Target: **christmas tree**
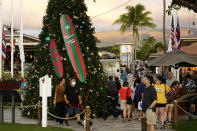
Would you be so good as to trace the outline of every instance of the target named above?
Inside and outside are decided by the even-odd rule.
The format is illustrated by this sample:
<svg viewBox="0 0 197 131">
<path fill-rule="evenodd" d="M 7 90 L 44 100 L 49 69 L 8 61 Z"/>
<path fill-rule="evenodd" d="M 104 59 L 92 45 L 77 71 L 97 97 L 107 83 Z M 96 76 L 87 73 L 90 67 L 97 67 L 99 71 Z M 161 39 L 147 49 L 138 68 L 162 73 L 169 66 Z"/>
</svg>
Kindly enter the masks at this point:
<svg viewBox="0 0 197 131">
<path fill-rule="evenodd" d="M 42 30 L 39 36 L 40 40 L 40 43 L 37 47 L 35 55 L 35 62 L 33 63 L 32 70 L 29 74 L 30 81 L 30 85 L 26 96 L 25 105 L 31 105 L 38 104 L 36 103 L 42 99 L 39 96 L 39 78 L 47 74 L 52 78 L 53 92 L 52 96 L 48 100 L 48 108 L 50 112 L 54 113 L 53 97 L 55 88 L 58 83 L 58 79 L 52 65 L 50 53 L 49 48 L 49 43 L 50 39 L 54 39 L 55 41 L 61 57 L 64 69 L 64 77 L 66 80 L 66 85 L 70 84 L 69 83 L 69 78 L 75 77 L 77 80 L 77 87 L 80 88 L 80 92 L 82 97 L 84 106 L 89 105 L 91 108 L 92 115 L 93 114 L 99 115 L 103 110 L 106 105 L 105 96 L 106 92 L 104 87 L 106 80 L 105 75 L 103 71 L 102 65 L 99 61 L 98 50 L 96 46 L 96 39 L 94 36 L 95 31 L 91 24 L 90 17 L 86 15 L 87 8 L 83 0 L 49 0 L 49 2 L 46 10 L 46 14 L 43 18 L 43 25 Z M 85 83 L 80 82 L 75 73 L 72 66 L 68 56 L 61 32 L 60 22 L 59 21 L 62 14 L 68 14 L 72 20 L 74 27 L 76 31 L 83 56 L 87 75 Z M 35 118 L 37 114 L 36 113 L 36 108 L 25 108 L 22 114 L 31 118 Z"/>
</svg>

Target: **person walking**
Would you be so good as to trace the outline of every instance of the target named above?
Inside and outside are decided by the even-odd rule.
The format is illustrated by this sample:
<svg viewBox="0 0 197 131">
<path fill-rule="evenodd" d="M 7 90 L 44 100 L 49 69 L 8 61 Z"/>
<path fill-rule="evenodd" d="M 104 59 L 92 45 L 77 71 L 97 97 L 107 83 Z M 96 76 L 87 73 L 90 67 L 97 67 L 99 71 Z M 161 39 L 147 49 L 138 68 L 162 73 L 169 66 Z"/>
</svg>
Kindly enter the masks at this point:
<svg viewBox="0 0 197 131">
<path fill-rule="evenodd" d="M 134 76 L 136 77 L 135 80 L 134 86 L 137 88 L 135 90 L 134 103 L 135 108 L 134 113 L 134 119 L 137 119 L 138 103 L 142 101 L 143 98 L 145 85 L 141 82 L 141 80 L 138 76 Z M 140 110 L 140 116 L 138 120 L 141 120 L 142 118 L 142 114 L 143 116 L 142 110 Z"/>
<path fill-rule="evenodd" d="M 166 83 L 170 88 L 172 84 L 172 83 L 177 80 L 173 77 L 173 76 L 172 72 L 168 72 L 167 77 L 168 75 L 167 81 L 166 79 Z"/>
<path fill-rule="evenodd" d="M 164 126 L 164 122 L 166 117 L 165 116 L 165 110 L 164 110 L 166 106 L 167 102 L 167 100 L 165 94 L 166 92 L 170 91 L 170 87 L 166 84 L 165 85 L 165 81 L 163 77 L 162 76 L 158 76 L 156 80 L 156 82 L 154 86 L 157 92 L 157 100 L 156 111 L 156 115 L 157 119 L 159 115 L 160 116 L 161 124 L 161 129 L 162 129 L 166 128 Z"/>
<path fill-rule="evenodd" d="M 26 77 L 24 77 L 22 82 L 21 85 L 21 92 L 20 90 L 21 96 L 21 100 L 22 100 L 21 104 L 21 108 L 19 109 L 22 109 L 23 104 L 25 100 L 25 98 L 27 91 L 28 85 L 29 87 L 28 81 Z"/>
<path fill-rule="evenodd" d="M 123 72 L 122 70 L 121 78 L 123 83 L 127 81 L 127 77 L 126 79 L 127 74 L 125 70 Z"/>
<path fill-rule="evenodd" d="M 56 87 L 55 91 L 54 102 L 53 102 L 56 107 L 57 116 L 60 117 L 64 118 L 65 116 L 65 105 L 64 94 L 65 88 L 64 83 L 65 85 L 65 80 L 64 78 L 60 78 L 59 81 L 59 83 Z M 63 124 L 63 119 L 56 119 L 56 122 L 60 123 L 58 124 Z"/>
<path fill-rule="evenodd" d="M 64 97 L 65 100 L 67 105 L 68 105 L 66 116 L 66 118 L 70 118 L 68 117 L 74 113 L 76 114 L 77 120 L 77 125 L 82 126 L 84 125 L 80 122 L 80 107 L 78 107 L 82 104 L 82 100 L 80 94 L 80 93 L 76 86 L 76 78 L 75 80 L 74 78 L 70 80 L 70 85 L 66 88 L 65 92 Z M 69 126 L 68 122 L 66 119 L 65 123 L 68 127 Z"/>
<path fill-rule="evenodd" d="M 142 110 L 145 114 L 145 116 L 147 119 L 147 131 L 155 131 L 155 129 L 154 125 L 156 125 L 156 113 L 155 115 L 156 109 L 157 97 L 155 88 L 152 85 L 153 81 L 153 77 L 151 76 L 146 76 L 143 80 L 143 82 L 145 85 L 146 86 L 144 90 L 144 96 L 142 102 Z"/>
<path fill-rule="evenodd" d="M 132 91 L 130 87 L 129 89 L 129 85 L 128 82 L 124 82 L 123 85 L 123 86 L 119 91 L 119 96 L 120 106 L 123 111 L 123 122 L 127 121 L 126 120 L 127 115 L 128 117 L 128 121 L 131 121 L 131 117 L 130 119 L 131 113 L 131 102 L 129 105 L 127 102 L 127 97 L 130 97 L 132 100 L 132 95 L 131 97 Z"/>
<path fill-rule="evenodd" d="M 170 93 L 173 98 L 176 99 L 178 96 L 179 85 L 178 81 L 174 81 L 171 86 L 171 88 Z M 169 106 L 168 105 L 167 115 L 164 117 L 168 117 L 168 119 L 166 118 L 168 120 L 169 124 L 172 124 L 172 120 L 173 106 L 173 102 L 172 102 L 168 104 Z"/>
</svg>

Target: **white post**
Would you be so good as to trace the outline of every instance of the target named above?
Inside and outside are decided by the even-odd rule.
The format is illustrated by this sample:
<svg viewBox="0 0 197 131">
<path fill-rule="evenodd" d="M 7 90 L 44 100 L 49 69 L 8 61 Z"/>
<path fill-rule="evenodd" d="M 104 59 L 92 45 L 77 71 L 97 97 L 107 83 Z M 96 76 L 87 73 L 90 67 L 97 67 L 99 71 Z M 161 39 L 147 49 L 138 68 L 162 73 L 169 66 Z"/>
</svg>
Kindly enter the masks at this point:
<svg viewBox="0 0 197 131">
<path fill-rule="evenodd" d="M 13 77 L 13 62 L 14 64 L 13 57 L 13 41 L 14 43 L 13 38 L 13 34 L 14 36 L 13 29 L 13 0 L 11 0 L 11 44 L 10 42 L 11 48 L 11 77 Z"/>
<path fill-rule="evenodd" d="M 19 48 L 20 52 L 21 66 L 21 75 L 23 79 L 24 77 L 24 57 L 23 42 L 23 13 L 22 15 L 23 11 L 22 4 L 22 0 L 20 0 L 20 39 Z"/>
<path fill-rule="evenodd" d="M 0 0 L 0 80 L 2 77 L 2 0 Z"/>
<path fill-rule="evenodd" d="M 45 75 L 44 79 L 44 83 L 42 87 L 42 127 L 47 127 L 47 84 L 46 80 L 47 80 Z"/>
</svg>

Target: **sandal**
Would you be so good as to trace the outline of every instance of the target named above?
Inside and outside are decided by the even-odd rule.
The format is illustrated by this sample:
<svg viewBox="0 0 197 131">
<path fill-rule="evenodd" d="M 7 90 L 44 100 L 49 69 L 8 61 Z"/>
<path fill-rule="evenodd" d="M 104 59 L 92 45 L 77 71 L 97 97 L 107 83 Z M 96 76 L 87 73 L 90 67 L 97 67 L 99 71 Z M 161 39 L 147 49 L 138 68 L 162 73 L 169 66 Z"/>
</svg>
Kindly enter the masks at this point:
<svg viewBox="0 0 197 131">
<path fill-rule="evenodd" d="M 165 126 L 163 125 L 162 124 L 160 129 L 165 129 Z"/>
</svg>

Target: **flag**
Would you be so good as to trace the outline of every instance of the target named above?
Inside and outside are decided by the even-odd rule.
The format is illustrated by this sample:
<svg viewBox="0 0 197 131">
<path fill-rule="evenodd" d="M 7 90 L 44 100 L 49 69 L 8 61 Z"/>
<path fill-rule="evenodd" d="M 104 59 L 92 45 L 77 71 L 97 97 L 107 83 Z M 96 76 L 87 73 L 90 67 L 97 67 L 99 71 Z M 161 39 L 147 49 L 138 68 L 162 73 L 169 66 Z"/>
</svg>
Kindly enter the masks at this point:
<svg viewBox="0 0 197 131">
<path fill-rule="evenodd" d="M 15 39 L 13 39 L 13 54 L 15 51 Z M 12 50 L 12 45 L 11 38 L 10 36 L 10 46 Z"/>
<path fill-rule="evenodd" d="M 20 40 L 19 45 L 20 59 L 21 61 L 25 62 L 24 49 L 23 43 L 22 40 Z"/>
<path fill-rule="evenodd" d="M 6 39 L 5 34 L 3 29 L 2 34 L 2 59 L 5 60 L 6 56 L 7 49 L 6 46 Z"/>
<path fill-rule="evenodd" d="M 170 35 L 169 39 L 168 52 L 169 52 L 175 49 L 175 32 L 174 21 L 173 16 L 172 14 L 171 27 Z"/>
<path fill-rule="evenodd" d="M 178 16 L 177 14 L 177 20 L 176 33 L 176 49 L 180 49 L 181 44 L 180 35 L 180 29 Z"/>
</svg>

